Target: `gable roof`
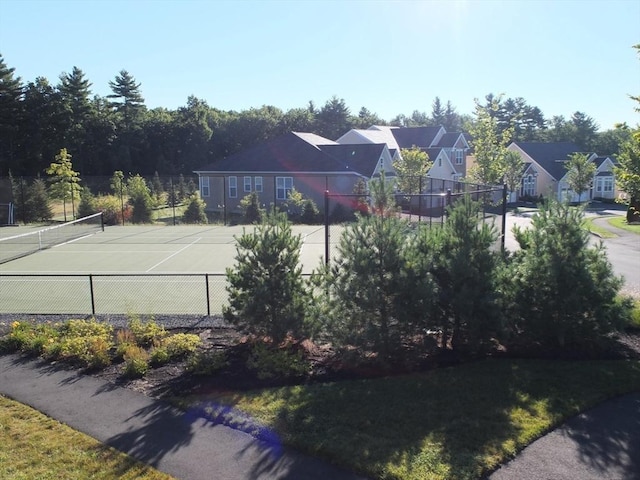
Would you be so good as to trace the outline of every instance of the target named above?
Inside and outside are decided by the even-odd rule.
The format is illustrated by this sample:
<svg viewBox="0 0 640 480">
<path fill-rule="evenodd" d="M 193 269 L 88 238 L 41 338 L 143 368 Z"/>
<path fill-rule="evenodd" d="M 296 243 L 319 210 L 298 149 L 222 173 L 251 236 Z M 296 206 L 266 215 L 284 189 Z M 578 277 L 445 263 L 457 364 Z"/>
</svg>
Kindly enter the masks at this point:
<svg viewBox="0 0 640 480">
<path fill-rule="evenodd" d="M 391 132 L 396 140 L 400 148 L 410 148 L 414 146 L 425 148 L 432 147 L 436 138 L 443 128 L 444 127 L 438 126 L 436 127 L 417 127 L 391 128 Z"/>
<path fill-rule="evenodd" d="M 555 142 L 551 143 L 535 142 L 513 142 L 553 177 L 557 180 L 562 179 L 566 173 L 566 163 L 570 154 L 580 152 L 580 148 L 572 142 Z"/>
<path fill-rule="evenodd" d="M 463 133 L 459 132 L 453 132 L 449 133 L 445 133 L 441 138 L 437 146 L 443 148 L 453 148 L 458 141 L 462 136 L 463 141 L 468 144 L 468 142 Z"/>
<path fill-rule="evenodd" d="M 337 139 L 337 143 L 344 144 L 353 144 L 353 136 L 363 141 L 357 143 L 372 143 L 376 144 L 385 143 L 390 150 L 399 150 L 398 144 L 389 127 L 372 127 L 368 129 L 352 129 Z"/>
<path fill-rule="evenodd" d="M 352 171 L 372 178 L 379 160 L 382 156 L 386 146 L 385 144 L 347 144 L 343 145 L 337 144 L 332 145 L 326 145 L 321 147 L 322 152 L 334 158 L 342 168 L 335 171 Z"/>
<path fill-rule="evenodd" d="M 231 173 L 257 172 L 288 173 L 318 173 L 341 172 L 369 176 L 373 175 L 378 162 L 386 147 L 384 144 L 369 144 L 341 145 L 331 140 L 309 133 L 289 132 L 273 139 L 200 168 L 196 173 L 218 172 Z"/>
</svg>

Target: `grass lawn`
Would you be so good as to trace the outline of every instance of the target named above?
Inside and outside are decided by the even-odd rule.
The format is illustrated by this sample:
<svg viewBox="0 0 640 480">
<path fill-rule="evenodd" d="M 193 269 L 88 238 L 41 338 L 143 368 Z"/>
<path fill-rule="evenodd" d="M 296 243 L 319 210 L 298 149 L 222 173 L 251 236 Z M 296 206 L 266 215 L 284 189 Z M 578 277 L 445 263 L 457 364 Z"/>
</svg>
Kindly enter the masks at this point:
<svg viewBox="0 0 640 480">
<path fill-rule="evenodd" d="M 569 417 L 611 397 L 640 389 L 640 361 L 579 361 L 497 360 L 483 361 L 416 374 L 385 378 L 287 387 L 231 394 L 203 395 L 188 399 L 182 406 L 203 409 L 213 418 L 272 441 L 285 443 L 376 478 L 424 479 L 477 479 L 511 457 L 526 445 Z"/>
<path fill-rule="evenodd" d="M 608 223 L 615 227 L 629 231 L 640 235 L 640 224 L 627 224 L 625 216 L 619 216 L 608 220 Z"/>
<path fill-rule="evenodd" d="M 584 228 L 602 238 L 613 238 L 617 237 L 617 235 L 606 229 L 595 224 L 592 218 L 585 218 L 583 222 L 584 222 Z"/>
<path fill-rule="evenodd" d="M 110 447 L 103 445 L 92 438 L 54 420 L 29 407 L 4 397 L 0 396 L 0 473 L 0 478 L 18 480 L 50 479 L 83 480 L 89 479 L 112 480 L 171 480 L 172 477 L 138 462 Z"/>
</svg>

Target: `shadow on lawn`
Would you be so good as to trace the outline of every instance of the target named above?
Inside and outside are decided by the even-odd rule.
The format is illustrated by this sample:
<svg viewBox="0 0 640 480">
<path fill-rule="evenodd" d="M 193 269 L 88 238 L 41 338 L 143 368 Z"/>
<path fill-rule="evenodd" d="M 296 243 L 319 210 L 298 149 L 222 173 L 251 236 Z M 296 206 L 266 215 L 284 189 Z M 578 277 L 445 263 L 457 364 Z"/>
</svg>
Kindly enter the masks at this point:
<svg viewBox="0 0 640 480">
<path fill-rule="evenodd" d="M 427 473 L 444 478 L 479 478 L 493 470 L 523 447 L 564 419 L 604 399 L 599 386 L 615 377 L 616 363 L 519 360 L 488 360 L 417 374 L 379 379 L 308 385 L 303 388 L 281 388 L 259 393 L 261 405 L 280 405 L 271 421 L 278 432 L 304 451 L 372 476 L 401 476 L 405 478 L 423 478 Z M 233 408 L 208 414 L 214 420 L 251 433 L 254 421 Z M 540 415 L 546 417 L 546 423 L 526 426 L 525 422 Z M 237 406 L 243 396 L 226 396 L 224 400 Z M 638 375 L 640 367 L 634 366 L 634 375 Z"/>
</svg>

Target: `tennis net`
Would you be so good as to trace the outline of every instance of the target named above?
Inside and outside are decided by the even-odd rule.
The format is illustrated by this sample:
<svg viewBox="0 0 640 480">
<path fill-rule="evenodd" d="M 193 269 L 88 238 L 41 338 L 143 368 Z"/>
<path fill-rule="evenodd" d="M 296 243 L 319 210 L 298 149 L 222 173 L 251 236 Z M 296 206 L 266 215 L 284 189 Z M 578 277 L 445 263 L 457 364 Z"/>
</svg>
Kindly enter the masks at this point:
<svg viewBox="0 0 640 480">
<path fill-rule="evenodd" d="M 25 256 L 50 247 L 93 234 L 100 231 L 104 231 L 103 216 L 101 212 L 69 222 L 47 228 L 37 231 L 0 239 L 0 264 Z"/>
</svg>

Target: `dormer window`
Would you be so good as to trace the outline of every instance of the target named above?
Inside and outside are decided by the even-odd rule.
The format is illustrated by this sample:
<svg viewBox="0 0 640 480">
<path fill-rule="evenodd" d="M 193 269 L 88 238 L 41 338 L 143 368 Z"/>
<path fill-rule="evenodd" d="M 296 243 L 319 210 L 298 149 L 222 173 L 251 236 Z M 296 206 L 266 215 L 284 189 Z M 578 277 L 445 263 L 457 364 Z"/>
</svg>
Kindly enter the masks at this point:
<svg viewBox="0 0 640 480">
<path fill-rule="evenodd" d="M 455 159 L 456 165 L 461 165 L 463 162 L 464 150 L 460 149 L 456 149 L 455 152 Z"/>
</svg>

